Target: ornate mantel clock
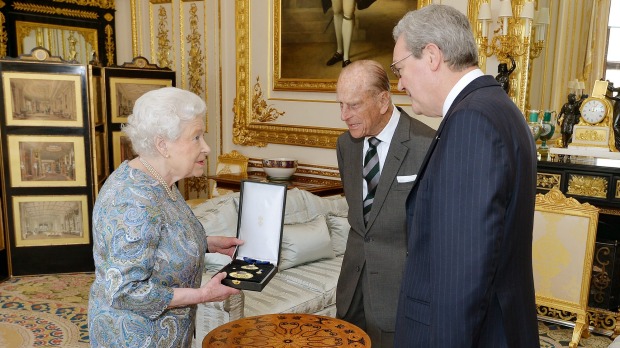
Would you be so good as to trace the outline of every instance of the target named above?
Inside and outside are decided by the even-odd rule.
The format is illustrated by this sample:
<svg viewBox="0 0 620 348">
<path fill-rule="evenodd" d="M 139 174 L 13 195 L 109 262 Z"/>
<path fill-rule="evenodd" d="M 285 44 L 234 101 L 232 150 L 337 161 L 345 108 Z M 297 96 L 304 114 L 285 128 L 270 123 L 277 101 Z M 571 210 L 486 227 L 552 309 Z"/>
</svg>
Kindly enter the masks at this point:
<svg viewBox="0 0 620 348">
<path fill-rule="evenodd" d="M 594 147 L 606 151 L 617 151 L 614 142 L 613 121 L 612 113 L 613 105 L 605 96 L 609 82 L 600 80 L 595 82 L 592 94 L 582 102 L 580 109 L 581 118 L 578 124 L 574 126 L 573 135 L 573 140 L 569 147 Z"/>
</svg>

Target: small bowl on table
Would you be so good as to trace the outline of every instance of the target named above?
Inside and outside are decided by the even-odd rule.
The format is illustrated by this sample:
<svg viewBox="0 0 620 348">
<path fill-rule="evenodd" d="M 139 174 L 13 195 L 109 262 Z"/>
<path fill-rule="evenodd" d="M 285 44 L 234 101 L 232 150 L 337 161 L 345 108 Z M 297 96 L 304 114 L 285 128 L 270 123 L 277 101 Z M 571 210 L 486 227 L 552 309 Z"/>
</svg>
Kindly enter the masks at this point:
<svg viewBox="0 0 620 348">
<path fill-rule="evenodd" d="M 270 158 L 262 160 L 263 170 L 266 174 L 269 180 L 284 181 L 289 180 L 295 172 L 297 168 L 297 160 L 290 158 Z"/>
</svg>

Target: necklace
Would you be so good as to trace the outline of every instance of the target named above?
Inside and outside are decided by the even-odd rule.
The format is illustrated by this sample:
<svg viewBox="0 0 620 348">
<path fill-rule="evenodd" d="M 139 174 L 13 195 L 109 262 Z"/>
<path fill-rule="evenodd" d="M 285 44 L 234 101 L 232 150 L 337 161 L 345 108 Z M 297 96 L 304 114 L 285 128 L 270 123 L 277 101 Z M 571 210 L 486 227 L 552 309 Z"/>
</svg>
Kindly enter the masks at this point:
<svg viewBox="0 0 620 348">
<path fill-rule="evenodd" d="M 158 172 L 145 160 L 141 157 L 138 157 L 140 161 L 153 177 L 161 184 L 162 184 L 167 194 L 172 201 L 176 201 L 176 198 L 173 193 L 169 186 L 164 180 Z"/>
</svg>

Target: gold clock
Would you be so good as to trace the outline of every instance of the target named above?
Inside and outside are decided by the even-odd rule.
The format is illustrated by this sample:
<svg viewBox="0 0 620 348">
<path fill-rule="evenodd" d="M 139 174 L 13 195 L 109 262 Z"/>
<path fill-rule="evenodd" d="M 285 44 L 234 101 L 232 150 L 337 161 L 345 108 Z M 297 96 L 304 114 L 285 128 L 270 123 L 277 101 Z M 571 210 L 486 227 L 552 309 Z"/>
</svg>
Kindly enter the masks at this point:
<svg viewBox="0 0 620 348">
<path fill-rule="evenodd" d="M 612 115 L 612 105 L 604 97 L 602 98 L 593 96 L 585 99 L 581 105 L 580 110 L 581 115 L 581 119 L 588 124 L 593 125 L 598 125 L 602 123 L 607 119 L 611 119 Z"/>
<path fill-rule="evenodd" d="M 600 80 L 595 83 L 591 96 L 587 98 L 582 102 L 579 110 L 581 115 L 580 119 L 578 124 L 574 126 L 572 143 L 568 146 L 606 148 L 611 151 L 615 151 L 613 130 L 612 126 L 613 110 L 613 105 L 606 97 L 608 82 Z"/>
</svg>

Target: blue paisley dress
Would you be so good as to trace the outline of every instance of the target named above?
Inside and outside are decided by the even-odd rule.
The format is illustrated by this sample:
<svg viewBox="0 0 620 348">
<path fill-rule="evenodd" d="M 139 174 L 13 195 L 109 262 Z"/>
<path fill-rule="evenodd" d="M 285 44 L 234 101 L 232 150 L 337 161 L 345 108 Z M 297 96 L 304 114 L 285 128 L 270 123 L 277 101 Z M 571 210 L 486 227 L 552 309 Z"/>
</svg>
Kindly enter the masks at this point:
<svg viewBox="0 0 620 348">
<path fill-rule="evenodd" d="M 173 297 L 173 288 L 196 288 L 200 286 L 207 242 L 203 227 L 185 202 L 177 188 L 173 186 L 173 192 L 177 197 L 176 201 L 171 200 L 160 183 L 140 170 L 131 168 L 125 160 L 106 181 L 101 190 L 94 207 L 93 218 L 94 259 L 96 268 L 96 278 L 91 288 L 89 300 L 88 319 L 91 347 L 190 347 L 193 337 L 196 306 L 166 309 Z"/>
</svg>

